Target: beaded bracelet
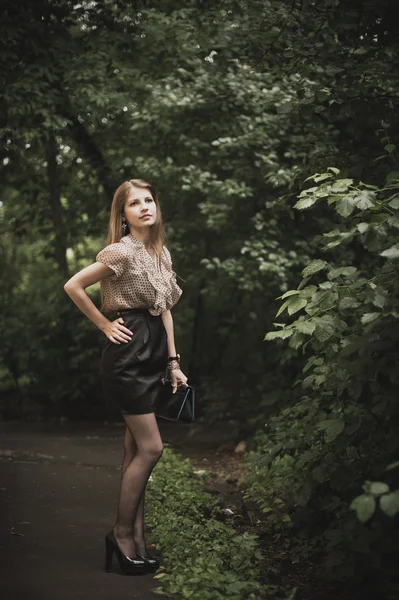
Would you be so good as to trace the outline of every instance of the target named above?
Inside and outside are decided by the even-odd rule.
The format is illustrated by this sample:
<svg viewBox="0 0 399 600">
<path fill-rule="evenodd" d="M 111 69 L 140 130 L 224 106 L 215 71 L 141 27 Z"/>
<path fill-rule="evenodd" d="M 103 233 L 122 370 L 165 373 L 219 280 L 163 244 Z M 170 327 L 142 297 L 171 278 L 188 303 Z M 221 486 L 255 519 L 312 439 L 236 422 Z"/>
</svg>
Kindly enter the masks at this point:
<svg viewBox="0 0 399 600">
<path fill-rule="evenodd" d="M 168 379 L 168 370 L 170 371 L 180 369 L 180 365 L 178 361 L 176 360 L 172 360 L 174 361 L 169 361 L 167 366 L 165 372 L 164 376 L 161 378 L 162 384 L 165 384 Z"/>
<path fill-rule="evenodd" d="M 171 372 L 171 370 L 175 370 L 180 369 L 180 365 L 178 361 L 177 360 L 173 360 L 168 362 L 168 368 Z"/>
</svg>

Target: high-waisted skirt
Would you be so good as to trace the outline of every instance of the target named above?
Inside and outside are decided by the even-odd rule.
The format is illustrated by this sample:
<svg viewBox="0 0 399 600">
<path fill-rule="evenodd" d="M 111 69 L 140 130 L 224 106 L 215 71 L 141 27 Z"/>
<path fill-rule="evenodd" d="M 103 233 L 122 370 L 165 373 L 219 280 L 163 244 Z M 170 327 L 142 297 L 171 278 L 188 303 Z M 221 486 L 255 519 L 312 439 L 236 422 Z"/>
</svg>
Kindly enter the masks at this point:
<svg viewBox="0 0 399 600">
<path fill-rule="evenodd" d="M 122 317 L 125 325 L 133 334 L 130 341 L 116 344 L 107 339 L 102 351 L 100 367 L 100 372 L 103 391 L 107 402 L 120 408 L 122 414 L 142 414 L 155 412 L 158 396 L 162 387 L 161 380 L 165 373 L 168 355 L 166 330 L 161 315 L 152 315 L 147 308 L 136 308 L 115 311 L 115 318 Z"/>
</svg>

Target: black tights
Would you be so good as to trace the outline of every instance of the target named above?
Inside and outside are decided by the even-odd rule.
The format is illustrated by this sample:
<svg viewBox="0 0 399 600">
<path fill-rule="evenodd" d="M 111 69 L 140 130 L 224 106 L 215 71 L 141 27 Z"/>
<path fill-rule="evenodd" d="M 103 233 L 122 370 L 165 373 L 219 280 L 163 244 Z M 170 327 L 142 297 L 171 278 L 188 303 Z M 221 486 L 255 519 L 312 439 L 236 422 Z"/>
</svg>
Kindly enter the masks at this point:
<svg viewBox="0 0 399 600">
<path fill-rule="evenodd" d="M 116 520 L 113 530 L 121 551 L 126 555 L 133 558 L 137 553 L 146 556 L 146 547 L 144 533 L 144 512 L 145 490 L 150 474 L 163 453 L 163 445 L 154 413 L 139 415 L 124 415 L 126 426 L 124 441 L 124 457 L 122 465 L 121 483 Z"/>
</svg>

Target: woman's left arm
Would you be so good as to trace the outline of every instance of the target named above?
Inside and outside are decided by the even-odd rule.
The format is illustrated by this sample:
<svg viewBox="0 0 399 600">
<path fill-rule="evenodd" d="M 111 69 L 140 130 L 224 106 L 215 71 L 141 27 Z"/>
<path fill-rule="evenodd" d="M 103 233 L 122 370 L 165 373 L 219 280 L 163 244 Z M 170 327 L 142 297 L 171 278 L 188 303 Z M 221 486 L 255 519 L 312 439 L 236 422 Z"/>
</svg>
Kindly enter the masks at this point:
<svg viewBox="0 0 399 600">
<path fill-rule="evenodd" d="M 174 338 L 174 328 L 172 315 L 171 310 L 167 310 L 162 312 L 162 318 L 165 328 L 167 335 L 168 356 L 176 356 L 176 350 Z M 178 385 L 187 383 L 188 379 L 180 369 L 174 369 L 170 371 L 170 377 L 172 382 L 172 386 L 174 393 L 176 390 Z"/>
</svg>

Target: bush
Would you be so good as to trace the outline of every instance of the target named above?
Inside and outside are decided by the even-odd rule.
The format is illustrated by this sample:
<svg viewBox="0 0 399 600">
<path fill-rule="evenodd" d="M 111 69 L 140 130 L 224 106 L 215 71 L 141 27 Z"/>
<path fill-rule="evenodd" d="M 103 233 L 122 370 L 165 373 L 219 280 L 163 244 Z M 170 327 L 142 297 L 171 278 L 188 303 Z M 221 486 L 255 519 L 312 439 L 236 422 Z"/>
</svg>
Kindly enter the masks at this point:
<svg viewBox="0 0 399 600">
<path fill-rule="evenodd" d="M 303 279 L 296 290 L 289 290 L 280 297 L 284 301 L 276 316 L 288 312 L 290 323 L 273 323 L 277 329 L 266 334 L 265 340 L 287 339 L 290 349 L 300 349 L 307 359 L 302 376 L 298 381 L 307 392 L 295 405 L 284 409 L 267 423 L 266 428 L 258 433 L 247 459 L 248 474 L 244 482 L 248 494 L 255 497 L 268 515 L 275 534 L 294 528 L 291 538 L 292 559 L 299 561 L 317 552 L 323 552 L 326 578 L 348 581 L 374 580 L 386 586 L 396 578 L 394 555 L 395 523 L 385 512 L 367 524 L 358 521 L 349 506 L 365 479 L 370 485 L 352 507 L 363 515 L 362 507 L 373 504 L 370 492 L 371 481 L 378 478 L 387 461 L 395 461 L 399 451 L 398 427 L 399 413 L 397 401 L 399 389 L 398 349 L 399 331 L 399 295 L 397 230 L 399 226 L 399 172 L 390 173 L 383 187 L 338 178 L 339 169 L 329 168 L 327 172 L 311 177 L 317 185 L 301 192 L 295 207 L 302 210 L 324 200 L 336 210 L 338 222 L 336 228 L 316 238 L 331 260 L 316 259 L 302 270 Z M 397 470 L 389 473 L 391 487 L 397 485 Z M 352 252 L 353 264 L 344 264 Z M 397 501 L 396 495 L 382 502 Z"/>
<path fill-rule="evenodd" d="M 189 598 L 193 600 L 261 600 L 267 590 L 259 581 L 262 565 L 262 555 L 258 547 L 258 537 L 251 533 L 238 534 L 231 525 L 222 522 L 222 513 L 217 501 L 212 495 L 201 490 L 201 481 L 194 477 L 194 469 L 189 459 L 184 459 L 178 454 L 174 454 L 166 445 L 162 459 L 155 468 L 148 486 L 148 522 L 157 546 L 164 557 L 159 571 L 156 577 L 162 581 L 162 588 L 154 588 L 155 593 L 169 595 L 177 600 Z"/>
</svg>

